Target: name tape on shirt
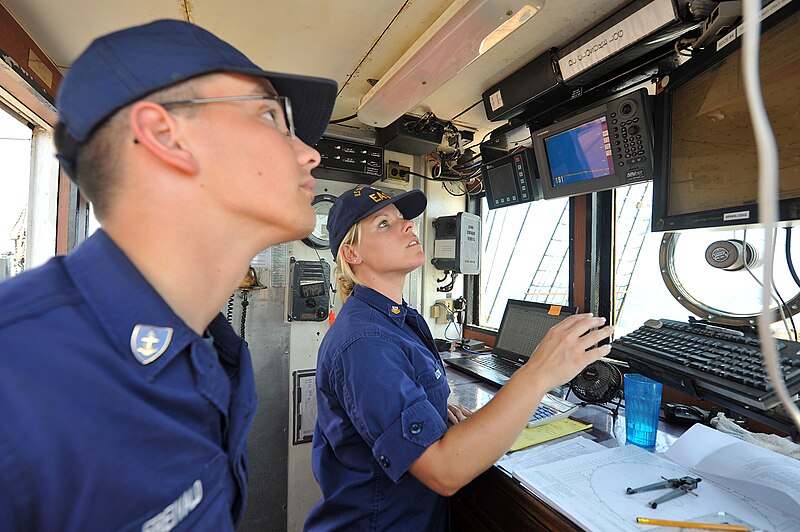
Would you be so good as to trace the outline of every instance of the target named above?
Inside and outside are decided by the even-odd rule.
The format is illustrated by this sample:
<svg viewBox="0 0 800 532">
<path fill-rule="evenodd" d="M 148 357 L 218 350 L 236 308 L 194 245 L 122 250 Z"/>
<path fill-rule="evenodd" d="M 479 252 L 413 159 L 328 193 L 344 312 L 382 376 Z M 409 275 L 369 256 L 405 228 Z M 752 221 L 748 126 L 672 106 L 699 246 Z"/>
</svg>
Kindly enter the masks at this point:
<svg viewBox="0 0 800 532">
<path fill-rule="evenodd" d="M 141 529 L 142 532 L 167 532 L 173 529 L 188 516 L 188 514 L 200 504 L 203 498 L 203 487 L 201 479 L 197 479 L 190 488 L 185 491 L 174 501 L 166 507 L 158 514 L 144 523 Z"/>
</svg>

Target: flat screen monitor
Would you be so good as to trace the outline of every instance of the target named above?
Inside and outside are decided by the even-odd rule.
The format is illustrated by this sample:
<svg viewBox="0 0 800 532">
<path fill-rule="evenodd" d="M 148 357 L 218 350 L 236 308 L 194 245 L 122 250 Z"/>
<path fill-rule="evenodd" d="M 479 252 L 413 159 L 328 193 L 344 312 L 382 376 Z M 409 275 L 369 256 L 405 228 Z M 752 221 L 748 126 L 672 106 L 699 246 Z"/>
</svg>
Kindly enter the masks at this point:
<svg viewBox="0 0 800 532">
<path fill-rule="evenodd" d="M 652 227 L 654 231 L 671 231 L 687 229 L 746 225 L 758 222 L 758 157 L 742 78 L 741 27 L 732 31 L 715 45 L 698 53 L 671 73 L 661 93 L 657 96 L 655 110 L 656 151 Z M 779 151 L 779 216 L 781 220 L 800 220 L 800 62 L 800 2 L 793 1 L 776 10 L 776 3 L 765 6 L 760 49 L 760 69 L 763 97 Z"/>
<path fill-rule="evenodd" d="M 647 92 L 644 88 L 625 95 L 613 98 L 563 118 L 555 123 L 534 133 L 532 137 L 543 193 L 546 199 L 594 192 L 652 179 L 652 134 Z"/>
<path fill-rule="evenodd" d="M 533 157 L 533 151 L 527 148 L 498 158 L 484 164 L 481 168 L 489 209 L 494 209 L 541 199 L 542 195 L 540 186 L 535 171 L 536 166 Z"/>
</svg>

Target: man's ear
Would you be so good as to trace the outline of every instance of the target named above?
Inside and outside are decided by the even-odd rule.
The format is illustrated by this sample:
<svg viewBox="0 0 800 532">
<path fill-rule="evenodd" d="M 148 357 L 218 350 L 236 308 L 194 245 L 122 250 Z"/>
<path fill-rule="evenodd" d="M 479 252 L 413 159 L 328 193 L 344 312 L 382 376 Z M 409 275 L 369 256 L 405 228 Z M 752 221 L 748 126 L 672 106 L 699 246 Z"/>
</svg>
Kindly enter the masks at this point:
<svg viewBox="0 0 800 532">
<path fill-rule="evenodd" d="M 187 149 L 180 136 L 180 125 L 168 111 L 156 103 L 147 101 L 139 101 L 132 106 L 129 115 L 129 122 L 134 138 L 134 142 L 164 163 L 182 172 L 192 174 L 196 173 L 199 169 L 197 161 L 191 151 Z"/>
<path fill-rule="evenodd" d="M 349 264 L 357 265 L 362 263 L 362 259 L 359 254 L 357 249 L 350 244 L 342 244 L 341 249 L 341 254 L 345 261 Z"/>
</svg>

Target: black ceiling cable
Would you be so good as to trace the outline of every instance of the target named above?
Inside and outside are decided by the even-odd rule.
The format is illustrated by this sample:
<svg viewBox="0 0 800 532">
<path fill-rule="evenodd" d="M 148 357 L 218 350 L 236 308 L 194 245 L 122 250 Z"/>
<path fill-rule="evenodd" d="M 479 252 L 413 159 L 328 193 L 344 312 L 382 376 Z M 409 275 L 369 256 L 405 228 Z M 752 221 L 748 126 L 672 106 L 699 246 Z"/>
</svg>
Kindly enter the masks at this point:
<svg viewBox="0 0 800 532">
<path fill-rule="evenodd" d="M 342 118 L 329 121 L 329 124 L 337 124 L 351 120 L 357 117 L 359 115 L 356 113 L 349 116 Z"/>
<path fill-rule="evenodd" d="M 787 265 L 791 275 L 796 284 L 800 287 L 800 280 L 794 266 L 791 254 L 792 227 L 786 227 L 785 249 L 785 253 L 787 261 Z"/>
<path fill-rule="evenodd" d="M 407 171 L 403 170 L 401 173 L 401 177 L 406 174 L 416 176 L 426 180 L 442 182 L 443 181 L 447 181 L 454 182 L 463 181 L 463 178 L 459 177 L 452 178 L 446 177 L 435 177 L 437 178 L 427 176 L 423 174 L 416 173 L 412 171 Z"/>
<path fill-rule="evenodd" d="M 451 118 L 451 122 L 461 116 L 475 107 L 483 101 L 484 100 L 479 100 L 465 109 L 463 111 Z"/>
</svg>

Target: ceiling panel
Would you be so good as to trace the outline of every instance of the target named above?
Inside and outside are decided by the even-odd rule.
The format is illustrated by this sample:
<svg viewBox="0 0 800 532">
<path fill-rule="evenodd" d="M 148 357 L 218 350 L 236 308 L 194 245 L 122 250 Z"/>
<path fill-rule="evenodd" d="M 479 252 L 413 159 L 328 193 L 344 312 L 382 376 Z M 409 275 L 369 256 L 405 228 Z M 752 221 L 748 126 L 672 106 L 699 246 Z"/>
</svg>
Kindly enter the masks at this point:
<svg viewBox="0 0 800 532">
<path fill-rule="evenodd" d="M 562 47 L 629 2 L 626 0 L 548 0 L 534 17 L 478 58 L 412 111 L 417 114 L 430 110 L 443 119 L 452 119 L 480 100 L 482 93 L 551 47 Z M 457 123 L 469 125 L 481 131 L 487 131 L 503 123 L 492 123 L 487 120 L 482 104 L 478 104 L 458 118 Z"/>
<path fill-rule="evenodd" d="M 0 0 L 58 66 L 64 70 L 95 37 L 124 27 L 161 18 L 179 18 L 188 19 L 210 30 L 239 48 L 260 66 L 267 69 L 334 78 L 341 87 L 333 117 L 354 115 L 360 100 L 370 89 L 369 79 L 379 79 L 447 8 L 452 0 L 295 0 L 291 2 L 274 0 L 62 0 Z M 540 14 L 475 61 L 415 109 L 417 113 L 431 110 L 441 118 L 450 119 L 479 101 L 482 92 L 550 47 L 563 45 L 625 4 L 629 0 L 546 0 Z M 459 117 L 459 122 L 481 131 L 497 126 L 486 120 L 481 104 Z M 367 128 L 354 120 L 347 124 Z"/>
</svg>

